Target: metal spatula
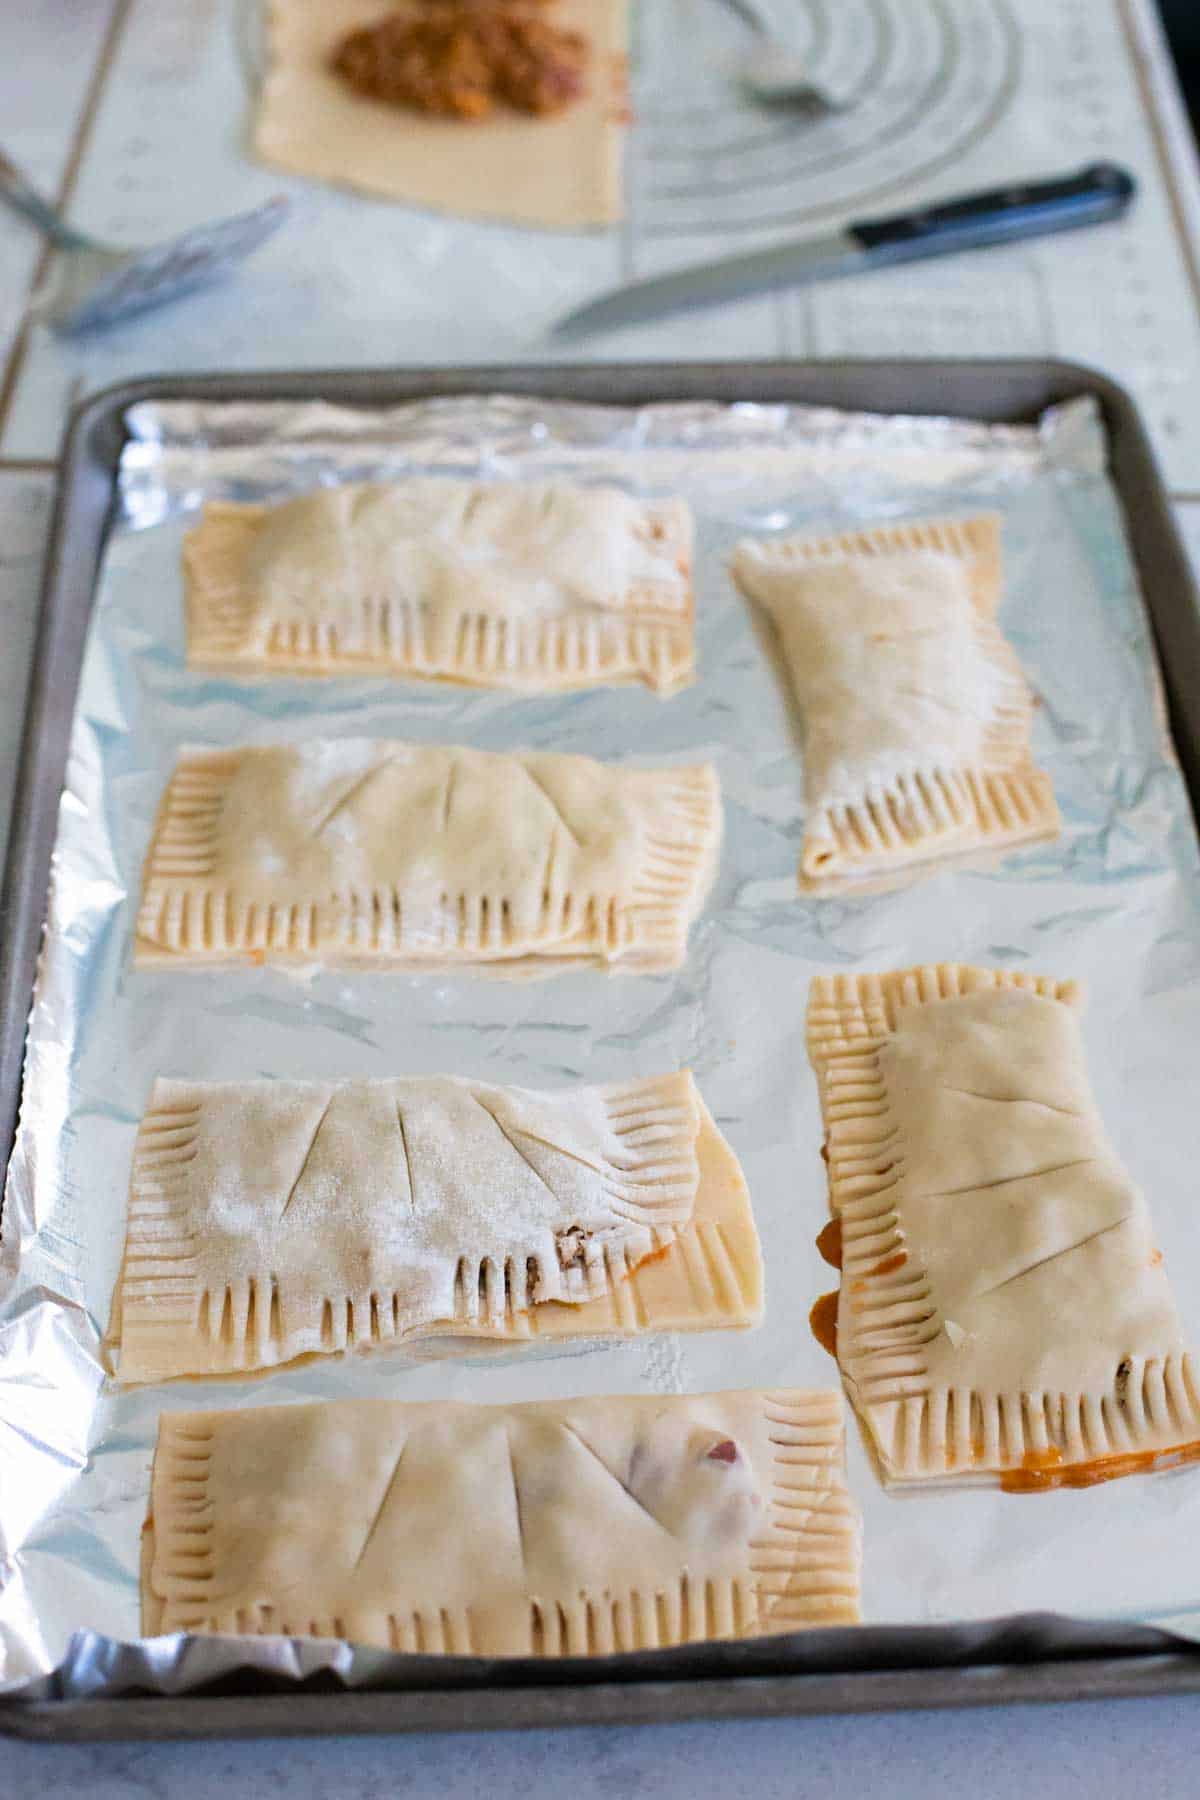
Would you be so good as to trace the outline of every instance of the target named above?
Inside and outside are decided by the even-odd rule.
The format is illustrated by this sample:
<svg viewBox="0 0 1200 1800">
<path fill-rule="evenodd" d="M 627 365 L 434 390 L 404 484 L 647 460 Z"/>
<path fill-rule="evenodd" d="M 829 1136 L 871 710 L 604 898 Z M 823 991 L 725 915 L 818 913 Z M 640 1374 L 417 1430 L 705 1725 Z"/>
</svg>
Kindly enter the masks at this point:
<svg viewBox="0 0 1200 1800">
<path fill-rule="evenodd" d="M 106 326 L 134 313 L 159 306 L 226 273 L 255 251 L 283 222 L 291 208 L 287 197 L 276 196 L 251 211 L 196 228 L 168 242 L 144 248 L 122 248 L 106 245 L 68 225 L 52 205 L 42 198 L 17 166 L 0 149 L 0 196 L 40 229 L 62 253 L 56 261 L 48 285 L 34 301 L 35 313 L 60 332 L 69 333 Z"/>
<path fill-rule="evenodd" d="M 742 85 L 759 101 L 772 106 L 789 106 L 816 114 L 838 112 L 850 106 L 856 96 L 851 90 L 843 90 L 814 77 L 807 60 L 776 34 L 769 14 L 761 0 L 724 0 L 724 4 L 755 32 L 757 41 L 754 49 L 742 58 L 738 72 Z"/>
</svg>

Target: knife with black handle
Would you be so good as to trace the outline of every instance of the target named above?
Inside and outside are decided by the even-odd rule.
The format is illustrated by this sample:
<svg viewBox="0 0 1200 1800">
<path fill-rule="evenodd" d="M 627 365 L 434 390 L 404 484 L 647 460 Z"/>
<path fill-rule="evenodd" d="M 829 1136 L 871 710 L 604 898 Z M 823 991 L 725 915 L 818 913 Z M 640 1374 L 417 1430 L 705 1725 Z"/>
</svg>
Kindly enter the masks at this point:
<svg viewBox="0 0 1200 1800">
<path fill-rule="evenodd" d="M 654 319 L 674 312 L 904 262 L 988 247 L 1121 218 L 1137 193 L 1131 173 L 1114 164 L 1097 163 L 1073 175 L 974 193 L 894 216 L 851 223 L 836 232 L 677 271 L 613 290 L 564 317 L 553 328 L 556 336 L 573 337 Z"/>
</svg>

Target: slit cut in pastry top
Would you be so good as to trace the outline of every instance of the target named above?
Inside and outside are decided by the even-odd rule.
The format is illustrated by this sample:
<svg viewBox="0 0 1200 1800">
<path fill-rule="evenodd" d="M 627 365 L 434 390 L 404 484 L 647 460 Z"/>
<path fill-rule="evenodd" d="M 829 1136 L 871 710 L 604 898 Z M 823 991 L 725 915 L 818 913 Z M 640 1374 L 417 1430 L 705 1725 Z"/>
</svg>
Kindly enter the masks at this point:
<svg viewBox="0 0 1200 1800">
<path fill-rule="evenodd" d="M 245 674 L 402 674 L 480 685 L 553 691 L 636 679 L 669 694 L 693 675 L 692 522 L 685 501 L 636 499 L 616 487 L 418 477 L 390 484 L 351 484 L 326 488 L 273 506 L 212 502 L 183 543 L 189 662 Z"/>
<path fill-rule="evenodd" d="M 842 1407 L 837 1393 L 790 1391 L 577 1399 L 498 1406 L 370 1400 L 231 1412 L 163 1414 L 160 1423 L 143 1560 L 143 1631 L 177 1631 L 327 1636 L 395 1650 L 499 1656 L 600 1654 L 854 1622 L 858 1618 L 859 1538 L 857 1514 L 845 1488 Z"/>
<path fill-rule="evenodd" d="M 676 967 L 684 955 L 688 927 L 708 891 L 721 840 L 721 815 L 716 775 L 709 765 L 638 771 L 554 752 L 499 753 L 371 739 L 347 739 L 228 751 L 184 750 L 163 800 L 147 863 L 135 952 L 137 961 L 371 962 L 411 968 L 491 963 L 512 974 L 532 967 L 608 965 L 643 971 Z"/>
<path fill-rule="evenodd" d="M 928 859 L 1055 836 L 1059 819 L 1049 779 L 1030 761 L 1031 696 L 1017 660 L 994 619 L 1003 584 L 998 518 L 985 516 L 877 527 L 835 536 L 743 541 L 732 564 L 738 585 L 766 612 L 774 627 L 803 719 L 807 816 L 800 868 L 801 886 L 817 893 L 856 878 L 884 876 Z"/>
<path fill-rule="evenodd" d="M 950 964 L 872 976 L 820 977 L 812 987 L 808 1019 L 810 1054 L 820 1082 L 833 1210 L 841 1220 L 843 1259 L 836 1346 L 843 1375 L 889 1482 L 990 1481 L 1014 1490 L 1090 1483 L 1200 1455 L 1197 1369 L 1187 1351 L 1144 1201 L 1110 1146 L 1088 1088 L 1073 984 Z"/>
<path fill-rule="evenodd" d="M 269 1368 L 305 1355 L 399 1344 L 430 1336 L 512 1338 L 635 1331 L 649 1325 L 749 1324 L 762 1310 L 758 1242 L 741 1173 L 686 1072 L 617 1085 L 547 1092 L 441 1077 L 333 1082 L 157 1083 L 135 1147 L 125 1257 L 109 1334 L 122 1384 Z M 693 1295 L 692 1265 L 715 1253 L 718 1264 L 705 1290 Z M 629 1311 L 618 1302 L 647 1258 L 658 1281 L 634 1291 Z"/>
</svg>

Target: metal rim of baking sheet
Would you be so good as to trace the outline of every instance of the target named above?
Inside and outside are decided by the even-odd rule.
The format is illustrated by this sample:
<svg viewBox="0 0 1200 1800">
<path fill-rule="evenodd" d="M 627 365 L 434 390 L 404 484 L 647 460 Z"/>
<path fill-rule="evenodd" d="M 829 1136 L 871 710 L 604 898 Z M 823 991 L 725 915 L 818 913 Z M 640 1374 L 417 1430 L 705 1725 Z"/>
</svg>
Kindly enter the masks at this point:
<svg viewBox="0 0 1200 1800">
<path fill-rule="evenodd" d="M 0 1165 L 6 1168 L 16 1130 L 23 1056 L 76 693 L 101 552 L 114 500 L 127 409 L 142 400 L 320 400 L 370 409 L 433 396 L 503 393 L 618 405 L 697 400 L 809 403 L 847 410 L 1029 422 L 1049 406 L 1090 393 L 1103 409 L 1111 461 L 1163 673 L 1172 732 L 1196 816 L 1200 820 L 1200 601 L 1137 407 L 1122 387 L 1083 365 L 1053 360 L 953 360 L 554 365 L 164 376 L 123 383 L 83 401 L 69 420 L 62 447 L 0 909 Z M 1154 1628 L 1036 1614 L 956 1626 L 863 1627 L 557 1664 L 414 1658 L 404 1687 L 346 1689 L 330 1677 L 286 1687 L 248 1669 L 213 1692 L 55 1699 L 51 1677 L 34 1698 L 0 1700 L 0 1732 L 47 1740 L 360 1733 L 776 1716 L 1200 1692 L 1200 1646 Z"/>
</svg>

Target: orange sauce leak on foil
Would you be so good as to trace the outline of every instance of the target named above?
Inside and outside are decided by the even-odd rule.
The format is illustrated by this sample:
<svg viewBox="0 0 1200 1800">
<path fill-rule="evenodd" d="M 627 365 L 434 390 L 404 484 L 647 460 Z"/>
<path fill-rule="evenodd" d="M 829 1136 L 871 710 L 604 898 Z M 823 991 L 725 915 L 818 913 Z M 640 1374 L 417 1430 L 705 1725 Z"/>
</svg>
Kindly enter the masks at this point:
<svg viewBox="0 0 1200 1800">
<path fill-rule="evenodd" d="M 1053 1447 L 1041 1452 L 1028 1452 L 1019 1467 L 1000 1471 L 1000 1485 L 1005 1492 L 1032 1493 L 1049 1491 L 1063 1487 L 1085 1488 L 1132 1474 L 1179 1466 L 1200 1461 L 1200 1442 L 1192 1442 L 1165 1450 L 1113 1454 L 1078 1463 L 1064 1464 L 1061 1451 Z"/>
<path fill-rule="evenodd" d="M 814 1304 L 809 1315 L 810 1328 L 817 1342 L 832 1356 L 837 1356 L 837 1317 L 839 1294 L 835 1291 L 820 1296 Z"/>
<path fill-rule="evenodd" d="M 816 1238 L 816 1246 L 823 1260 L 830 1266 L 838 1270 L 843 1267 L 842 1224 L 841 1219 L 835 1217 L 828 1221 Z"/>
</svg>

